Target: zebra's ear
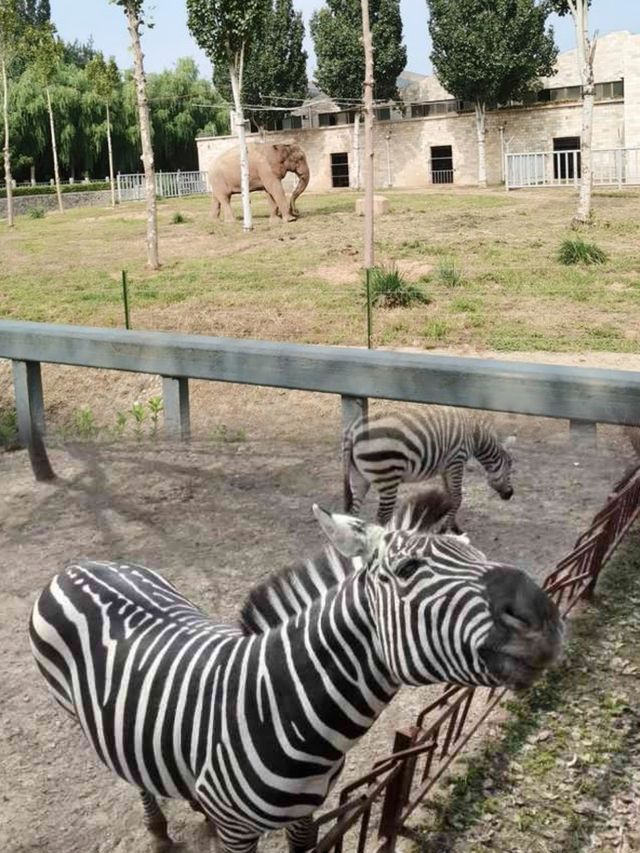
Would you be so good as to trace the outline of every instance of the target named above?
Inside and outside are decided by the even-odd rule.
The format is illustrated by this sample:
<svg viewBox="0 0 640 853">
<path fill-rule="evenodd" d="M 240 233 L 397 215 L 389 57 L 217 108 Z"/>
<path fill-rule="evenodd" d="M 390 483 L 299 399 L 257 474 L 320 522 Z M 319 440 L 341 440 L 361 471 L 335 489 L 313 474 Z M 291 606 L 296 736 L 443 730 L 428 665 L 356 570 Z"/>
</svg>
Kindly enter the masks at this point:
<svg viewBox="0 0 640 853">
<path fill-rule="evenodd" d="M 343 556 L 350 557 L 360 556 L 367 560 L 371 558 L 377 548 L 384 529 L 378 525 L 366 523 L 361 520 L 348 515 L 331 513 L 314 504 L 313 509 L 314 514 L 325 534 L 333 545 Z"/>
<path fill-rule="evenodd" d="M 511 448 L 516 444 L 517 438 L 515 434 L 511 434 L 504 439 L 503 443 L 503 447 L 507 450 Z"/>
</svg>

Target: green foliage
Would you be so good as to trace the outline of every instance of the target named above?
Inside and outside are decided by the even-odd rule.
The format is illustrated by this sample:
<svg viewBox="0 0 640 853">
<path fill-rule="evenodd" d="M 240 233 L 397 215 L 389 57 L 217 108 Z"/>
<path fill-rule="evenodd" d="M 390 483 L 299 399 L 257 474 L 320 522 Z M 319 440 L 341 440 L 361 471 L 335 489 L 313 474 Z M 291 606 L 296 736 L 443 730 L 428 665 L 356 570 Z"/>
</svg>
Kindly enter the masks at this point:
<svg viewBox="0 0 640 853">
<path fill-rule="evenodd" d="M 45 216 L 45 209 L 41 206 L 36 206 L 38 207 L 33 207 L 28 210 L 27 216 L 31 219 L 43 219 Z"/>
<path fill-rule="evenodd" d="M 172 224 L 185 224 L 188 220 L 186 216 L 180 212 L 176 211 L 173 215 L 171 219 Z"/>
<path fill-rule="evenodd" d="M 450 329 L 449 323 L 445 320 L 435 319 L 427 323 L 424 329 L 424 336 L 427 343 L 441 343 L 446 340 Z"/>
<path fill-rule="evenodd" d="M 242 85 L 244 101 L 249 104 L 262 104 L 281 107 L 304 100 L 307 94 L 308 84 L 306 69 L 307 53 L 303 50 L 304 28 L 302 13 L 294 11 L 293 0 L 270 0 L 269 9 L 262 23 L 262 34 L 259 40 L 254 41 L 245 58 Z M 228 63 L 214 66 L 214 80 L 217 90 L 230 102 L 232 95 L 230 86 Z M 265 126 L 274 115 L 272 111 L 247 110 L 254 129 Z"/>
<path fill-rule="evenodd" d="M 158 429 L 159 417 L 163 410 L 163 399 L 159 396 L 154 396 L 148 400 L 148 405 L 152 427 L 152 434 L 155 438 Z"/>
<path fill-rule="evenodd" d="M 121 84 L 120 73 L 114 58 L 112 56 L 107 64 L 103 55 L 100 51 L 90 61 L 86 66 L 86 72 L 89 83 L 92 85 L 99 98 L 106 104 L 111 105 Z"/>
<path fill-rule="evenodd" d="M 73 423 L 74 430 L 78 437 L 84 440 L 91 440 L 97 437 L 99 429 L 96 423 L 94 415 L 92 411 L 88 406 L 74 412 Z"/>
<path fill-rule="evenodd" d="M 554 12 L 560 16 L 564 16 L 568 14 L 572 14 L 570 5 L 568 0 L 547 0 L 547 3 L 549 10 Z M 591 5 L 592 0 L 581 0 L 577 0 L 578 3 L 583 3 L 588 9 Z"/>
<path fill-rule="evenodd" d="M 49 22 L 51 17 L 50 0 L 17 0 L 16 5 L 25 24 L 36 27 L 44 25 Z"/>
<path fill-rule="evenodd" d="M 439 260 L 437 275 L 438 280 L 441 284 L 449 288 L 459 287 L 462 283 L 462 275 L 457 266 L 454 258 L 444 257 Z"/>
<path fill-rule="evenodd" d="M 552 32 L 546 25 L 547 9 L 545 4 L 538 4 L 533 0 L 495 0 L 489 4 L 484 0 L 428 0 L 430 12 L 429 30 L 433 45 L 431 56 L 436 73 L 443 86 L 456 98 L 481 105 L 502 104 L 522 97 L 541 76 L 552 74 L 557 54 Z"/>
<path fill-rule="evenodd" d="M 95 182 L 83 183 L 65 184 L 61 186 L 62 193 L 92 192 L 108 190 L 110 185 L 106 182 Z M 20 196 L 24 197 L 56 194 L 55 186 L 45 185 L 17 187 L 13 190 L 14 197 Z M 6 188 L 0 191 L 0 198 L 6 198 Z"/>
<path fill-rule="evenodd" d="M 247 439 L 246 431 L 241 428 L 231 428 L 224 424 L 219 424 L 211 431 L 211 439 L 218 442 L 231 444 L 236 443 L 244 443 Z"/>
<path fill-rule="evenodd" d="M 371 305 L 386 308 L 406 307 L 416 303 L 429 304 L 430 300 L 421 290 L 407 280 L 394 264 L 387 267 L 381 267 L 373 269 L 370 276 Z"/>
<path fill-rule="evenodd" d="M 144 404 L 136 401 L 132 406 L 129 413 L 133 418 L 135 434 L 137 438 L 142 438 L 142 430 L 147 414 Z"/>
<path fill-rule="evenodd" d="M 588 265 L 599 264 L 604 264 L 608 259 L 607 254 L 593 242 L 586 242 L 581 237 L 564 240 L 560 247 L 558 258 L 561 263 L 565 265 L 570 265 L 580 263 Z"/>
<path fill-rule="evenodd" d="M 0 448 L 7 450 L 12 450 L 17 448 L 18 444 L 18 432 L 17 415 L 15 409 L 0 411 Z"/>
<path fill-rule="evenodd" d="M 364 72 L 364 51 L 362 43 L 362 31 L 361 4 L 358 0 L 326 0 L 326 5 L 313 14 L 310 26 L 318 64 L 315 77 L 319 87 L 333 98 L 362 99 Z M 398 98 L 396 80 L 406 66 L 407 54 L 402 39 L 402 25 L 399 0 L 370 0 L 369 7 L 374 56 L 374 97 L 379 100 Z"/>
<path fill-rule="evenodd" d="M 196 42 L 215 65 L 234 64 L 239 67 L 241 55 L 245 52 L 249 53 L 253 42 L 260 37 L 263 22 L 268 13 L 270 0 L 187 0 L 188 26 Z"/>
<path fill-rule="evenodd" d="M 25 33 L 24 44 L 26 58 L 38 82 L 47 88 L 55 79 L 64 56 L 64 46 L 57 34 L 56 28 L 50 22 L 31 28 Z"/>
</svg>

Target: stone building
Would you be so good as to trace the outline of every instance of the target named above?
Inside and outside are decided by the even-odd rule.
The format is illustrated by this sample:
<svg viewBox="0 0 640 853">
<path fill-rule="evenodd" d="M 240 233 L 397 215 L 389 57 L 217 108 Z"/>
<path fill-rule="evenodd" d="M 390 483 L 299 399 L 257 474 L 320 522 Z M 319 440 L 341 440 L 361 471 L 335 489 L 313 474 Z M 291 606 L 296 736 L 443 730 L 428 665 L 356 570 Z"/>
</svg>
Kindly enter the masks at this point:
<svg viewBox="0 0 640 853">
<path fill-rule="evenodd" d="M 443 89 L 435 77 L 406 73 L 399 81 L 405 108 L 402 112 L 390 105 L 377 107 L 374 133 L 375 157 L 375 182 L 377 187 L 425 187 L 438 183 L 477 184 L 477 149 L 475 119 L 471 106 L 455 100 Z M 541 87 L 527 103 L 502 107 L 488 112 L 486 141 L 488 182 L 497 184 L 504 180 L 505 153 L 524 152 L 529 165 L 531 153 L 551 152 L 550 168 L 560 180 L 577 178 L 579 155 L 563 156 L 561 152 L 574 151 L 580 148 L 581 114 L 580 87 L 575 49 L 559 55 L 554 76 L 541 80 Z M 325 101 L 319 97 L 310 109 L 304 106 L 279 120 L 280 130 L 250 135 L 249 140 L 276 142 L 298 142 L 306 152 L 311 168 L 310 190 L 326 190 L 333 187 L 360 186 L 363 151 L 363 134 L 354 109 L 320 108 Z M 640 35 L 621 30 L 599 38 L 594 63 L 596 86 L 593 146 L 613 158 L 623 149 L 640 149 Z M 217 156 L 236 143 L 235 137 L 204 137 L 197 139 L 200 169 L 205 171 Z"/>
</svg>

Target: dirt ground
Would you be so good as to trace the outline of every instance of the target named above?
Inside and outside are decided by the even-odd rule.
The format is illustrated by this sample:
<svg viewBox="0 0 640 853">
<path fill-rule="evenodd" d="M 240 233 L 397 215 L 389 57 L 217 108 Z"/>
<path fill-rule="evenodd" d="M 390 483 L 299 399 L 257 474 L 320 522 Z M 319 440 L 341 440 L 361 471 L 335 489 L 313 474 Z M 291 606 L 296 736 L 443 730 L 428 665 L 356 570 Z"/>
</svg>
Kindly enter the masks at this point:
<svg viewBox="0 0 640 853">
<path fill-rule="evenodd" d="M 52 438 L 51 460 L 59 478 L 53 485 L 34 484 L 25 452 L 0 454 L 0 543 L 3 578 L 0 628 L 3 686 L 0 696 L 0 765 L 3 769 L 0 796 L 0 849 L 5 853 L 146 853 L 148 848 L 135 791 L 99 766 L 76 728 L 46 694 L 30 658 L 26 629 L 30 605 L 51 574 L 73 557 L 124 558 L 157 568 L 214 616 L 232 620 L 247 590 L 264 574 L 315 550 L 323 540 L 310 511 L 313 500 L 330 507 L 340 506 L 339 434 L 340 410 L 337 398 L 255 388 L 229 388 L 193 382 L 194 411 L 208 413 L 195 422 L 196 439 L 189 445 L 172 445 L 149 439 L 91 443 Z M 461 520 L 472 541 L 492 557 L 524 566 L 540 578 L 567 552 L 633 458 L 629 444 L 615 428 L 600 430 L 598 449 L 571 444 L 566 423 L 506 416 L 497 418 L 502 433 L 516 432 L 515 499 L 505 504 L 488 490 L 480 470 L 469 470 Z M 409 722 L 430 696 L 429 690 L 404 691 L 354 752 L 341 782 L 367 771 L 374 760 L 390 750 L 392 730 Z M 183 803 L 171 802 L 167 808 L 173 834 L 192 853 L 209 849 L 200 821 Z M 136 386 L 141 396 L 154 393 L 154 378 L 134 377 L 124 392 L 100 373 L 110 401 L 103 414 L 106 422 Z M 48 382 L 45 373 L 45 396 L 51 408 L 50 425 L 63 422 L 71 384 Z M 283 850 L 283 840 L 277 837 L 265 840 L 262 850 Z M 247 433 L 235 436 L 225 428 L 244 424 Z"/>
</svg>

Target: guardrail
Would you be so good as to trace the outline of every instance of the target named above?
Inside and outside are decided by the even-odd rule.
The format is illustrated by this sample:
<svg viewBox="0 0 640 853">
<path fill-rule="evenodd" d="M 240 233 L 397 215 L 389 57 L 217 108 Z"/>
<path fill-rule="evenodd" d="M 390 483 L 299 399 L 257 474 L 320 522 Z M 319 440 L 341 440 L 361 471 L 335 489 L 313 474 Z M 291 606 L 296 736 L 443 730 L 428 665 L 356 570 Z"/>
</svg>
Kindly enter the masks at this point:
<svg viewBox="0 0 640 853">
<path fill-rule="evenodd" d="M 161 172 L 156 171 L 155 176 L 156 193 L 159 197 L 174 198 L 199 194 L 205 194 L 210 191 L 207 172 L 193 171 Z M 141 173 L 124 174 L 118 173 L 116 182 L 118 202 L 145 200 L 145 175 Z"/>
<path fill-rule="evenodd" d="M 12 359 L 20 440 L 30 448 L 36 434 L 44 434 L 44 407 L 40 366 L 43 362 L 162 375 L 167 433 L 186 439 L 190 433 L 188 378 L 276 387 L 342 395 L 344 424 L 366 409 L 367 397 L 568 419 L 576 429 L 599 423 L 634 425 L 640 423 L 640 371 L 609 370 L 371 350 L 103 328 L 0 320 L 0 357 Z"/>
</svg>

